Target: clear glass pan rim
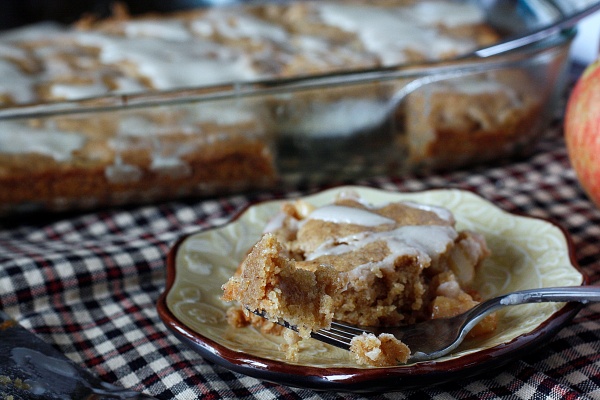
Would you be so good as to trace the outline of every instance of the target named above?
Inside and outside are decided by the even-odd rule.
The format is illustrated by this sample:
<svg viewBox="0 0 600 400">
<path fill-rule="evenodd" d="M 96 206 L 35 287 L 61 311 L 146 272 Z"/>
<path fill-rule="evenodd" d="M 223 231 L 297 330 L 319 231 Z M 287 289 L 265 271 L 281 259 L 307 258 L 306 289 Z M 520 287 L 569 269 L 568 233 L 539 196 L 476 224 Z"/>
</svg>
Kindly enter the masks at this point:
<svg viewBox="0 0 600 400">
<path fill-rule="evenodd" d="M 487 57 L 467 56 L 444 61 L 415 64 L 404 64 L 390 67 L 356 70 L 346 70 L 339 72 L 282 79 L 236 82 L 213 86 L 189 87 L 171 90 L 145 92 L 130 94 L 109 94 L 76 100 L 36 103 L 13 106 L 0 109 L 0 121 L 7 120 L 50 117 L 86 113 L 101 113 L 160 106 L 181 105 L 196 103 L 259 97 L 273 95 L 291 93 L 300 90 L 322 89 L 329 87 L 391 80 L 430 77 L 434 80 L 438 77 L 456 76 L 505 68 L 524 62 L 540 54 L 556 52 L 570 45 L 576 34 L 576 27 L 512 51 Z"/>
</svg>

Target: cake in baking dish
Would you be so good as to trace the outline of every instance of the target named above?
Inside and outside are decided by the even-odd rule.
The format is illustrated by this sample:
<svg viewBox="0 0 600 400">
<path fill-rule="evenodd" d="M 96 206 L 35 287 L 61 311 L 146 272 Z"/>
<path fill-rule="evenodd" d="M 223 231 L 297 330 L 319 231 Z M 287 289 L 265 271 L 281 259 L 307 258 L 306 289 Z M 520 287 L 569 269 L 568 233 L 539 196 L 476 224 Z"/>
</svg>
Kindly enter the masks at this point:
<svg viewBox="0 0 600 400">
<path fill-rule="evenodd" d="M 113 18 L 102 20 L 84 18 L 74 27 L 66 28 L 50 24 L 35 25 L 0 34 L 0 58 L 4 79 L 0 88 L 0 98 L 3 105 L 53 100 L 77 99 L 108 93 L 127 93 L 203 86 L 268 78 L 290 77 L 334 71 L 396 65 L 412 61 L 437 60 L 456 56 L 498 40 L 498 36 L 486 23 L 482 10 L 468 2 L 392 0 L 365 2 L 348 0 L 269 3 L 250 6 L 233 6 L 191 10 L 170 14 L 159 14 L 131 17 L 123 7 L 116 7 Z"/>
<path fill-rule="evenodd" d="M 535 131 L 538 120 L 531 117 L 542 112 L 539 98 L 530 94 L 535 92 L 529 77 L 520 71 L 494 71 L 474 77 L 453 79 L 424 86 L 419 90 L 409 95 L 405 110 L 406 138 L 411 162 L 417 165 L 443 166 L 444 164 L 461 165 L 476 161 L 484 161 L 492 158 L 499 152 L 510 154 L 514 149 L 527 147 L 532 138 L 522 133 Z"/>
<path fill-rule="evenodd" d="M 0 119 L 0 185 L 12 189 L 0 192 L 0 212 L 18 207 L 67 208 L 73 206 L 124 203 L 270 186 L 280 178 L 276 158 L 278 141 L 290 134 L 301 142 L 326 134 L 337 138 L 375 127 L 390 113 L 386 102 L 394 96 L 395 85 L 367 84 L 341 90 L 312 91 L 265 98 L 210 97 L 220 85 L 250 81 L 273 80 L 452 58 L 498 40 L 500 36 L 487 25 L 482 11 L 469 2 L 434 0 L 378 0 L 371 3 L 350 0 L 267 3 L 188 10 L 169 14 L 131 16 L 119 5 L 111 18 L 99 20 L 87 16 L 71 28 L 46 23 L 0 33 L 0 107 L 88 99 L 75 113 L 63 113 L 63 106 L 54 108 L 57 112 L 24 119 Z M 443 153 L 441 143 L 454 143 L 453 156 L 477 154 L 485 145 L 514 139 L 537 104 L 531 92 L 509 94 L 488 109 L 482 98 L 505 92 L 502 81 L 487 77 L 498 86 L 492 94 L 474 94 L 449 86 L 453 101 L 445 89 L 424 99 L 415 94 L 400 111 L 395 126 L 398 142 L 409 149 L 416 161 Z M 119 108 L 121 102 L 135 102 L 136 96 L 96 99 L 103 95 L 151 93 L 184 88 L 204 88 L 207 98 L 167 98 L 167 103 L 151 100 L 152 106 Z M 433 103 L 434 114 L 453 113 L 459 120 L 466 113 L 478 121 L 476 139 L 469 148 L 462 128 L 474 129 L 466 123 L 446 129 L 436 115 L 419 118 L 415 110 L 423 110 L 423 101 Z M 469 110 L 446 111 L 449 107 L 464 103 Z"/>
<path fill-rule="evenodd" d="M 265 228 L 265 233 L 240 264 L 236 272 L 223 287 L 223 300 L 236 302 L 228 311 L 228 321 L 236 328 L 252 324 L 269 333 L 282 333 L 276 322 L 286 321 L 298 328 L 299 337 L 308 339 L 311 331 L 329 327 L 332 319 L 358 325 L 382 327 L 414 323 L 432 318 L 448 317 L 465 311 L 477 303 L 478 294 L 470 287 L 479 266 L 489 253 L 484 237 L 476 232 L 456 230 L 452 213 L 445 209 L 407 202 L 373 205 L 366 202 L 353 192 L 342 192 L 332 204 L 316 208 L 303 201 L 287 203 Z M 407 362 L 411 349 L 390 335 L 369 335 L 355 337 L 351 349 L 359 363 L 382 366 Z M 286 331 L 289 337 L 287 348 L 288 357 L 295 358 L 299 347 L 293 345 L 298 338 Z M 495 326 L 494 317 L 490 317 L 477 328 L 479 334 L 493 330 Z M 258 317 L 247 310 L 263 312 L 266 318 Z"/>
</svg>

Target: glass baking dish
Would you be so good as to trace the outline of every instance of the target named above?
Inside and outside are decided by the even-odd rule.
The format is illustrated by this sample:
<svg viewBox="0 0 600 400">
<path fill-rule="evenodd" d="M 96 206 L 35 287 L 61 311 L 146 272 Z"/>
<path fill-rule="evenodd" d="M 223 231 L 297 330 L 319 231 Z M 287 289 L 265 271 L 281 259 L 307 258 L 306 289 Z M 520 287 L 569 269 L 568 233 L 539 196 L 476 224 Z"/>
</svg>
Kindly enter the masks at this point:
<svg viewBox="0 0 600 400">
<path fill-rule="evenodd" d="M 568 30 L 507 53 L 485 58 L 463 55 L 448 60 L 406 63 L 382 67 L 345 69 L 331 72 L 151 91 L 111 94 L 74 100 L 17 105 L 0 109 L 0 198 L 0 214 L 36 210 L 59 210 L 140 203 L 194 196 L 210 196 L 241 191 L 279 189 L 309 184 L 330 184 L 382 174 L 397 175 L 461 168 L 529 155 L 552 118 L 563 92 L 571 42 L 576 32 Z M 482 1 L 477 3 L 487 12 L 488 22 L 507 37 L 538 27 L 548 21 L 548 15 L 531 9 L 529 3 L 524 11 L 522 2 Z"/>
</svg>

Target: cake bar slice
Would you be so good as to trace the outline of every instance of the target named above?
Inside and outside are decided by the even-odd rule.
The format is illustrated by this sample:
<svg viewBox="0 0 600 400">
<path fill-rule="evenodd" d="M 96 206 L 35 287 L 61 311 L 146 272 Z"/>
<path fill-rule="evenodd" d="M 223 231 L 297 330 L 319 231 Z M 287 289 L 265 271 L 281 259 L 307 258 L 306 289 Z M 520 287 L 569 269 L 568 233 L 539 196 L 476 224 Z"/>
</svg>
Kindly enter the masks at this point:
<svg viewBox="0 0 600 400">
<path fill-rule="evenodd" d="M 328 265 L 320 265 L 313 271 L 295 267 L 295 260 L 289 258 L 285 250 L 273 234 L 266 234 L 253 248 L 236 273 L 223 287 L 224 291 L 223 300 L 228 301 L 238 300 L 247 309 L 252 311 L 256 310 L 264 312 L 266 317 L 273 322 L 287 322 L 297 327 L 299 334 L 304 338 L 310 337 L 310 331 L 329 327 L 333 316 L 333 298 L 347 283 L 345 276 Z"/>
</svg>

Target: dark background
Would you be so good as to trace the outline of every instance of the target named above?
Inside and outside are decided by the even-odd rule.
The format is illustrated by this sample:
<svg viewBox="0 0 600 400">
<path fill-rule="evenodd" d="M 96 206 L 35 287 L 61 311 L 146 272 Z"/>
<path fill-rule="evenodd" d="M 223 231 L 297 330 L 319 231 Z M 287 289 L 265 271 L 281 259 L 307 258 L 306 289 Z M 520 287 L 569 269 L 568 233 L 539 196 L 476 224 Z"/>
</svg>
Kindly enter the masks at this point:
<svg viewBox="0 0 600 400">
<path fill-rule="evenodd" d="M 0 30 L 3 30 L 37 22 L 51 20 L 68 24 L 77 21 L 83 14 L 92 14 L 99 17 L 105 17 L 110 15 L 112 5 L 116 0 L 0 0 Z M 169 11 L 199 6 L 214 5 L 232 3 L 232 0 L 122 0 L 118 2 L 126 5 L 132 15 L 152 11 Z"/>
</svg>

